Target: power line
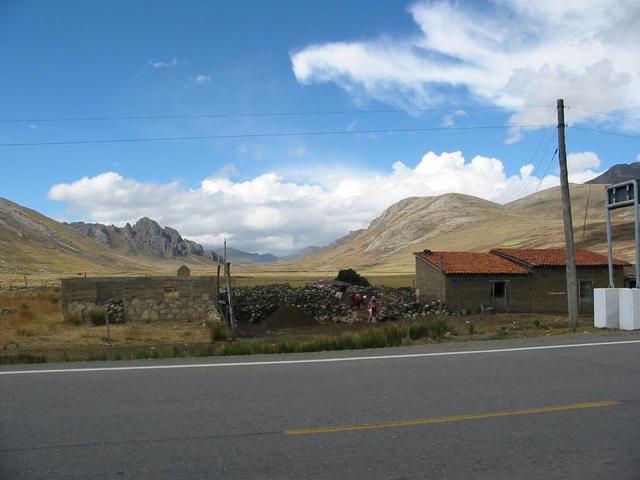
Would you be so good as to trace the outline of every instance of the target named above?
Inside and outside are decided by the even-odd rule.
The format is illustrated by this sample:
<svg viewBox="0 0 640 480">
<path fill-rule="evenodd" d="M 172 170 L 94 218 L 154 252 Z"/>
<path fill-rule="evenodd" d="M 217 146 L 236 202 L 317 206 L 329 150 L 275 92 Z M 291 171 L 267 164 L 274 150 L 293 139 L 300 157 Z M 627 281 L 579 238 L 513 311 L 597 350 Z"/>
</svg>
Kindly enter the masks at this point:
<svg viewBox="0 0 640 480">
<path fill-rule="evenodd" d="M 537 146 L 534 152 L 527 162 L 526 161 L 524 165 L 532 163 L 537 156 L 543 143 L 546 136 L 553 129 L 549 128 L 546 128 L 541 136 Z M 513 199 L 517 198 L 528 186 L 530 182 L 531 176 L 528 176 L 520 181 L 511 197 Z M 545 149 L 545 153 L 538 160 L 534 166 L 533 172 L 537 169 L 544 158 L 549 145 L 550 140 L 553 136 L 550 136 Z M 555 109 L 551 111 L 551 115 L 547 121 L 547 123 L 551 122 L 555 113 Z"/>
<path fill-rule="evenodd" d="M 364 110 L 307 111 L 291 112 L 259 112 L 180 114 L 138 115 L 123 115 L 80 117 L 55 117 L 11 119 L 0 119 L 0 123 L 28 123 L 91 121 L 150 120 L 179 119 L 219 118 L 252 117 L 305 116 L 338 115 L 353 114 L 357 115 L 399 113 L 416 113 L 439 112 L 462 110 L 502 110 L 506 108 L 497 106 L 461 106 L 434 108 L 396 109 Z M 516 107 L 511 110 L 533 108 L 546 108 L 552 105 L 524 105 Z"/>
<path fill-rule="evenodd" d="M 556 148 L 552 157 L 550 161 L 547 165 L 539 183 L 534 193 L 537 193 L 550 167 L 553 163 L 553 161 L 558 153 L 558 148 Z"/>
<path fill-rule="evenodd" d="M 629 120 L 636 121 L 640 122 L 640 118 L 636 118 L 628 116 L 617 114 L 606 112 L 599 111 L 585 108 L 572 106 L 565 106 L 565 108 L 583 111 L 600 115 Z"/>
<path fill-rule="evenodd" d="M 255 138 L 333 135 L 350 135 L 384 133 L 411 133 L 436 131 L 506 129 L 515 128 L 537 128 L 550 127 L 545 124 L 521 124 L 517 125 L 470 126 L 437 127 L 394 129 L 385 129 L 321 131 L 293 132 L 260 133 L 246 134 L 228 134 L 193 136 L 158 137 L 111 139 L 78 140 L 56 141 L 32 142 L 0 143 L 0 147 L 48 146 L 64 145 L 102 144 L 125 143 L 131 143 L 163 141 L 203 140 L 220 139 Z"/>
<path fill-rule="evenodd" d="M 567 127 L 572 129 L 583 130 L 598 133 L 608 135 L 624 137 L 638 139 L 640 139 L 640 136 L 622 133 L 623 132 L 599 130 L 591 128 L 572 125 Z"/>
</svg>

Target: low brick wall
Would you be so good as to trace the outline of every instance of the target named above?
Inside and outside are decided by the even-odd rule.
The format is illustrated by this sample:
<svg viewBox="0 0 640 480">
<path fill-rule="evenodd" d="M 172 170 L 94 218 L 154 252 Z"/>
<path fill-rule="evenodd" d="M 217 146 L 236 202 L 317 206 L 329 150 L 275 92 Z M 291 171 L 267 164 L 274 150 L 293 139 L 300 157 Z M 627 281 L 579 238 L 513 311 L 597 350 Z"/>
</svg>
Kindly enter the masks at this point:
<svg viewBox="0 0 640 480">
<path fill-rule="evenodd" d="M 208 276 L 188 277 L 116 277 L 70 278 L 62 279 L 61 289 L 63 315 L 67 318 L 73 312 L 78 312 L 84 319 L 89 309 L 100 308 L 110 312 L 110 321 L 115 323 L 125 321 L 202 321 L 218 318 L 217 303 L 217 289 L 216 278 Z"/>
</svg>

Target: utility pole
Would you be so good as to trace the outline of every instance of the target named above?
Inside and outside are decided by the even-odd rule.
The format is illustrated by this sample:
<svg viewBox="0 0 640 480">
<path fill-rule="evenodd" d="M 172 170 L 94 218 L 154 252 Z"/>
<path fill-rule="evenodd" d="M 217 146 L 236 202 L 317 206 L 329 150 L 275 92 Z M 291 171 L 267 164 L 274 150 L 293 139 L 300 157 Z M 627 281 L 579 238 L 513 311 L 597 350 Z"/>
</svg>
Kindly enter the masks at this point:
<svg viewBox="0 0 640 480">
<path fill-rule="evenodd" d="M 227 242 L 225 237 L 224 244 L 224 269 L 226 281 L 228 301 L 229 323 L 231 328 L 233 341 L 237 339 L 237 326 L 234 314 L 233 308 L 232 285 L 231 281 L 230 262 L 227 261 Z"/>
<path fill-rule="evenodd" d="M 566 267 L 567 289 L 568 315 L 570 327 L 578 327 L 578 290 L 577 286 L 574 241 L 571 206 L 566 153 L 565 136 L 564 103 L 563 99 L 557 99 L 557 106 L 558 128 L 558 149 L 560 169 L 560 179 L 566 249 Z"/>
</svg>

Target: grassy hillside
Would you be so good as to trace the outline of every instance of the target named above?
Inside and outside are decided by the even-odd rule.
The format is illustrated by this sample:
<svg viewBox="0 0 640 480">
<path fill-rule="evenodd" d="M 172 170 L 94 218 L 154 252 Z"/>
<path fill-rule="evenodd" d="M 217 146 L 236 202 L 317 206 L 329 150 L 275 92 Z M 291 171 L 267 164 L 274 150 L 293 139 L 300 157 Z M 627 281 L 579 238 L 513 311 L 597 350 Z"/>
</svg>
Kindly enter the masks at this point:
<svg viewBox="0 0 640 480">
<path fill-rule="evenodd" d="M 526 247 L 537 248 L 560 247 L 564 245 L 564 232 L 559 188 L 552 188 L 504 205 L 461 194 L 446 194 L 441 196 L 408 198 L 391 206 L 364 231 L 347 242 L 296 262 L 274 265 L 271 269 L 309 270 L 330 270 L 349 266 L 372 272 L 411 272 L 415 269 L 412 252 L 424 249 L 485 251 L 498 247 Z M 606 239 L 603 185 L 571 185 L 575 242 L 580 247 L 606 253 Z M 633 262 L 633 219 L 631 210 L 620 210 L 614 214 L 615 255 Z"/>
<path fill-rule="evenodd" d="M 5 199 L 0 198 L 0 274 L 6 275 L 29 274 L 76 274 L 80 272 L 99 273 L 173 271 L 184 262 L 195 268 L 211 268 L 211 264 L 191 259 L 171 260 L 161 260 L 143 256 L 130 257 L 112 250 L 77 232 L 68 226 L 53 220 L 33 210 L 21 206 Z"/>
</svg>

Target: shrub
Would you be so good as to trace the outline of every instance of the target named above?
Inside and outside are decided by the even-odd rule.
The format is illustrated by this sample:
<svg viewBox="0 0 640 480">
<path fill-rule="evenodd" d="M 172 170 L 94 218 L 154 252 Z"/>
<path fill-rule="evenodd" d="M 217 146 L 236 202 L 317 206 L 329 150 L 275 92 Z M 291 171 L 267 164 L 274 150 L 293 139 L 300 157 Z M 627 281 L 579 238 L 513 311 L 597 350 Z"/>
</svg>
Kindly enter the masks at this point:
<svg viewBox="0 0 640 480">
<path fill-rule="evenodd" d="M 210 331 L 211 340 L 212 342 L 221 341 L 226 341 L 230 339 L 231 333 L 227 325 L 219 320 L 213 320 L 208 322 L 208 326 Z"/>
<path fill-rule="evenodd" d="M 339 271 L 336 280 L 348 283 L 352 285 L 367 287 L 370 286 L 369 281 L 364 277 L 359 274 L 353 269 L 349 268 L 350 269 L 344 269 Z"/>
<path fill-rule="evenodd" d="M 226 344 L 215 350 L 215 355 L 239 355 L 310 352 L 316 351 L 349 350 L 398 346 L 402 344 L 402 339 L 408 336 L 414 340 L 427 337 L 440 340 L 450 330 L 446 321 L 443 319 L 434 321 L 413 323 L 408 325 L 404 324 L 396 324 L 370 328 L 357 332 L 348 332 L 336 337 L 325 336 L 306 341 L 282 340 L 275 343 L 251 342 L 237 342 Z"/>
<path fill-rule="evenodd" d="M 14 333 L 18 336 L 28 337 L 32 337 L 36 336 L 36 334 L 33 330 L 25 328 L 17 328 Z"/>
<path fill-rule="evenodd" d="M 79 326 L 82 322 L 82 318 L 81 314 L 78 310 L 74 310 L 67 313 L 65 318 L 65 322 L 75 326 Z"/>
<path fill-rule="evenodd" d="M 33 318 L 33 314 L 28 304 L 24 303 L 21 303 L 18 309 L 18 314 L 21 319 L 25 320 Z"/>
<path fill-rule="evenodd" d="M 96 326 L 101 325 L 106 325 L 106 313 L 104 309 L 100 308 L 91 308 L 87 313 L 88 318 L 92 324 Z"/>
</svg>

